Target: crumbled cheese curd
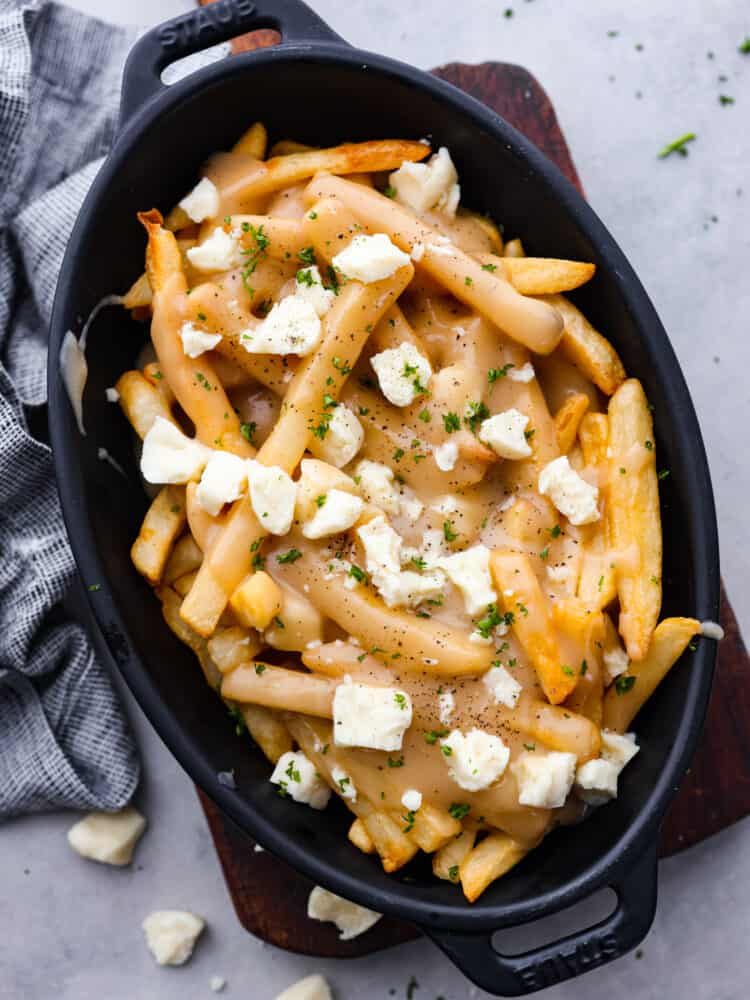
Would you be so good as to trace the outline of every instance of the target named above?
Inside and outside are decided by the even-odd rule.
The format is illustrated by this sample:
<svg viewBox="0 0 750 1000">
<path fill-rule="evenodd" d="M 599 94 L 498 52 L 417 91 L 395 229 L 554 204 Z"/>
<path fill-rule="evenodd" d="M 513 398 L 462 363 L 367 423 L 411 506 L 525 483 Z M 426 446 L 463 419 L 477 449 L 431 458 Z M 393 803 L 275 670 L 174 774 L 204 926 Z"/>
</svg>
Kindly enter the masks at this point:
<svg viewBox="0 0 750 1000">
<path fill-rule="evenodd" d="M 242 345 L 247 352 L 253 354 L 269 354 L 306 356 L 319 344 L 322 330 L 320 318 L 314 306 L 308 299 L 295 294 L 286 297 L 274 305 L 264 320 L 255 327 L 242 333 L 240 338 Z"/>
<path fill-rule="evenodd" d="M 510 750 L 498 736 L 475 728 L 466 734 L 454 729 L 445 739 L 441 740 L 441 745 L 451 778 L 463 789 L 474 792 L 487 788 L 500 778 L 506 770 L 510 756 Z"/>
<path fill-rule="evenodd" d="M 226 271 L 238 266 L 242 261 L 237 241 L 221 227 L 216 227 L 211 235 L 200 244 L 187 250 L 187 259 L 196 270 L 207 272 Z"/>
<path fill-rule="evenodd" d="M 588 483 L 571 467 L 567 456 L 562 456 L 545 465 L 539 476 L 539 492 L 550 498 L 557 509 L 568 518 L 572 525 L 578 526 L 599 520 L 598 500 L 599 494 L 598 488 Z"/>
<path fill-rule="evenodd" d="M 460 187 L 458 183 L 458 175 L 447 147 L 440 147 L 438 151 L 425 162 L 404 162 L 401 167 L 391 173 L 389 177 L 390 186 L 395 189 L 395 200 L 419 213 L 435 208 L 454 217 L 460 200 Z"/>
<path fill-rule="evenodd" d="M 222 339 L 222 334 L 210 334 L 196 327 L 190 322 L 184 322 L 180 331 L 180 336 L 183 346 L 183 351 L 187 357 L 194 359 L 200 356 L 207 351 L 214 349 Z"/>
<path fill-rule="evenodd" d="M 333 267 L 348 278 L 361 281 L 365 283 L 371 283 L 391 277 L 397 270 L 410 262 L 409 256 L 392 243 L 389 237 L 384 232 L 371 235 L 358 234 L 354 237 L 346 248 L 333 257 Z"/>
<path fill-rule="evenodd" d="M 203 177 L 189 194 L 184 197 L 179 203 L 179 207 L 183 209 L 193 222 L 200 223 L 209 218 L 215 217 L 218 213 L 220 205 L 219 193 L 214 183 L 209 178 Z"/>
<path fill-rule="evenodd" d="M 407 342 L 401 344 L 396 348 L 390 348 L 373 356 L 370 362 L 378 378 L 380 388 L 387 400 L 396 406 L 402 407 L 410 405 L 419 395 L 427 391 L 432 372 L 432 368 L 428 359 L 423 356 L 413 344 Z"/>
</svg>

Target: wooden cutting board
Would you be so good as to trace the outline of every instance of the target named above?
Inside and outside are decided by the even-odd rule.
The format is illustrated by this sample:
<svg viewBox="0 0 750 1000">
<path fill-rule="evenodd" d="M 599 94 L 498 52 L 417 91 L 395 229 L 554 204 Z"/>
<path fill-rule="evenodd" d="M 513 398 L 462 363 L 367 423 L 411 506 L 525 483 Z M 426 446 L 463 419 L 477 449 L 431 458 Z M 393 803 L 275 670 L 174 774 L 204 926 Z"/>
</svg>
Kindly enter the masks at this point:
<svg viewBox="0 0 750 1000">
<path fill-rule="evenodd" d="M 665 857 L 708 837 L 750 813 L 750 662 L 727 595 L 722 592 L 721 622 L 727 635 L 720 645 L 718 667 L 704 735 L 689 772 L 661 828 L 660 854 Z M 313 884 L 267 852 L 255 853 L 253 842 L 227 819 L 203 793 L 199 793 L 239 921 L 250 932 L 268 942 L 295 952 L 324 957 L 352 957 L 368 954 L 417 937 L 420 933 L 412 926 L 386 917 L 360 938 L 342 943 L 334 927 L 307 919 L 305 906 Z M 479 65 L 451 63 L 432 72 L 482 101 L 526 135 L 549 157 L 582 193 L 582 187 L 551 103 L 541 85 L 521 66 L 490 62 Z M 246 35 L 232 43 L 236 52 L 275 44 L 280 39 L 275 31 L 265 30 Z"/>
</svg>

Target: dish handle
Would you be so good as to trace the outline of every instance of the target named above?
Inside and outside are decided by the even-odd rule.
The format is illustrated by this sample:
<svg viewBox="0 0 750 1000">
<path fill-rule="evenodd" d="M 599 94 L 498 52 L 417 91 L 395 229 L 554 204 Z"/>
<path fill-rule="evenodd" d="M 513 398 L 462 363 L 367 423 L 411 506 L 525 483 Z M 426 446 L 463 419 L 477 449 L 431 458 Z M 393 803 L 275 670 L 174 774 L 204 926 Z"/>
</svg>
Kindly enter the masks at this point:
<svg viewBox="0 0 750 1000">
<path fill-rule="evenodd" d="M 595 925 L 569 935 L 562 939 L 514 956 L 501 955 L 493 946 L 492 931 L 477 934 L 437 930 L 430 928 L 422 928 L 469 979 L 492 994 L 507 997 L 526 995 L 575 977 L 624 955 L 644 939 L 653 921 L 656 907 L 657 885 L 657 851 L 655 840 L 634 863 L 610 886 L 617 894 L 617 906 L 609 916 Z"/>
<path fill-rule="evenodd" d="M 322 42 L 347 44 L 301 0 L 220 0 L 167 21 L 144 34 L 133 47 L 125 64 L 120 111 L 120 128 L 145 103 L 166 89 L 161 80 L 161 73 L 168 65 L 184 57 L 229 40 L 246 32 L 270 27 L 281 34 L 283 42 Z"/>
</svg>

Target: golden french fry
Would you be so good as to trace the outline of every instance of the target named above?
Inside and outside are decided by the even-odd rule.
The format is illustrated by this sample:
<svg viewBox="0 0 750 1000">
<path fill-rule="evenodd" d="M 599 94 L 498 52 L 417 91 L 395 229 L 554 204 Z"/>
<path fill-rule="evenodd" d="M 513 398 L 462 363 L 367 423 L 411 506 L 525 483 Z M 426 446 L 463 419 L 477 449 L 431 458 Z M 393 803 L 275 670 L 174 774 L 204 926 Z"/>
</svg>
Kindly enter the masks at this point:
<svg viewBox="0 0 750 1000">
<path fill-rule="evenodd" d="M 267 131 L 262 122 L 254 122 L 237 141 L 232 148 L 232 153 L 239 153 L 248 155 L 260 160 L 265 158 L 267 146 Z"/>
<path fill-rule="evenodd" d="M 351 825 L 348 834 L 348 839 L 361 851 L 366 854 L 370 854 L 375 853 L 375 846 L 370 836 L 364 823 L 361 819 L 356 818 Z"/>
<path fill-rule="evenodd" d="M 140 438 L 144 439 L 157 416 L 174 423 L 174 419 L 161 394 L 139 371 L 127 371 L 117 381 L 115 387 L 119 394 L 119 403 L 126 417 Z"/>
<path fill-rule="evenodd" d="M 242 664 L 254 659 L 263 647 L 263 643 L 257 631 L 244 628 L 240 626 L 229 626 L 225 628 L 218 628 L 207 642 L 208 651 L 221 673 L 226 674 Z"/>
<path fill-rule="evenodd" d="M 273 144 L 269 151 L 269 156 L 272 157 L 284 156 L 296 153 L 300 153 L 313 151 L 319 147 L 306 145 L 289 139 L 282 139 Z"/>
<path fill-rule="evenodd" d="M 438 232 L 419 220 L 409 211 L 387 197 L 340 178 L 320 175 L 307 187 L 306 196 L 311 203 L 329 196 L 337 197 L 355 214 L 366 231 L 384 232 L 403 250 L 410 253 L 416 245 L 423 245 L 424 251 L 419 263 L 420 268 L 435 278 L 463 303 L 478 311 L 514 339 L 541 354 L 550 353 L 559 343 L 562 332 L 562 321 L 553 307 L 540 309 L 538 300 L 524 298 L 503 278 L 482 269 L 480 264 L 453 244 L 446 244 Z"/>
<path fill-rule="evenodd" d="M 548 599 L 542 591 L 528 556 L 506 550 L 494 550 L 490 557 L 490 570 L 503 607 L 508 615 L 512 616 L 513 628 L 518 639 L 532 663 L 546 696 L 553 705 L 564 701 L 575 687 L 578 679 L 578 671 L 564 661 L 554 628 Z"/>
<path fill-rule="evenodd" d="M 489 835 L 470 851 L 459 867 L 459 874 L 462 888 L 467 899 L 471 902 L 475 901 L 491 883 L 515 866 L 526 855 L 527 850 L 504 833 L 496 832 Z"/>
<path fill-rule="evenodd" d="M 625 379 L 625 370 L 615 349 L 591 324 L 575 306 L 562 295 L 545 295 L 538 298 L 557 309 L 564 322 L 564 329 L 559 349 L 561 354 L 581 371 L 604 393 L 611 396 Z"/>
<path fill-rule="evenodd" d="M 164 568 L 163 579 L 166 584 L 171 584 L 175 580 L 199 568 L 202 561 L 202 553 L 191 534 L 184 534 L 176 543 Z"/>
<path fill-rule="evenodd" d="M 678 660 L 693 637 L 700 633 L 701 625 L 697 620 L 688 618 L 668 618 L 659 623 L 655 630 L 646 656 L 637 662 L 631 662 L 626 673 L 620 675 L 606 693 L 604 700 L 603 727 L 623 734 L 627 730 L 635 716 L 673 665 Z"/>
<path fill-rule="evenodd" d="M 185 494 L 184 487 L 174 486 L 165 486 L 157 495 L 152 502 L 142 523 L 138 536 L 131 549 L 131 558 L 137 570 L 154 586 L 159 583 L 174 543 L 184 526 L 186 519 Z"/>
<path fill-rule="evenodd" d="M 493 254 L 475 254 L 476 258 L 485 269 L 494 270 L 512 284 L 517 291 L 525 295 L 539 295 L 560 293 L 572 290 L 581 286 L 593 277 L 596 269 L 594 264 L 551 258 L 500 256 Z"/>
<path fill-rule="evenodd" d="M 282 592 L 277 583 L 264 571 L 258 571 L 246 577 L 242 584 L 231 595 L 229 603 L 232 610 L 242 624 L 249 628 L 264 630 L 281 610 L 282 602 Z"/>
<path fill-rule="evenodd" d="M 192 571 L 176 579 L 171 583 L 172 589 L 174 589 L 179 596 L 184 597 L 191 587 L 197 574 L 197 571 Z"/>
<path fill-rule="evenodd" d="M 557 412 L 554 418 L 557 441 L 561 454 L 567 454 L 575 442 L 580 423 L 589 406 L 589 397 L 584 394 L 574 393 L 568 397 L 564 404 Z"/>
<path fill-rule="evenodd" d="M 314 603 L 303 594 L 284 582 L 281 586 L 281 606 L 265 633 L 265 641 L 276 650 L 303 652 L 309 645 L 322 641 L 325 622 L 322 615 Z"/>
<path fill-rule="evenodd" d="M 393 817 L 398 822 L 405 822 L 411 837 L 420 849 L 426 852 L 431 853 L 441 848 L 447 843 L 453 841 L 461 833 L 461 823 L 450 815 L 446 810 L 437 808 L 427 803 L 423 803 L 419 810 L 410 815 L 399 814 Z"/>
<path fill-rule="evenodd" d="M 505 243 L 504 252 L 504 256 L 507 258 L 522 258 L 526 256 L 522 242 L 520 238 L 515 238 Z"/>
<path fill-rule="evenodd" d="M 272 710 L 259 705 L 237 705 L 239 711 L 252 738 L 271 762 L 275 764 L 283 754 L 292 750 L 293 746 L 292 739 L 286 726 L 276 713 Z"/>
<path fill-rule="evenodd" d="M 609 411 L 610 470 L 607 508 L 611 545 L 617 554 L 616 569 L 617 590 L 620 601 L 619 629 L 631 660 L 641 660 L 646 654 L 661 606 L 662 540 L 653 423 L 645 394 L 639 380 L 629 378 L 610 400 Z"/>
<path fill-rule="evenodd" d="M 500 230 L 494 222 L 489 217 L 473 211 L 459 207 L 457 214 L 458 218 L 470 218 L 484 233 L 488 237 L 493 254 L 497 254 L 502 255 L 504 250 L 503 239 Z"/>
<path fill-rule="evenodd" d="M 464 828 L 459 835 L 448 842 L 434 853 L 432 863 L 433 874 L 438 878 L 455 883 L 459 882 L 459 869 L 461 864 L 466 858 L 473 848 L 477 837 L 477 830 L 473 828 Z"/>
<path fill-rule="evenodd" d="M 258 662 L 244 663 L 223 677 L 221 691 L 224 698 L 244 703 L 260 704 L 270 708 L 281 709 L 292 712 L 299 712 L 324 718 L 331 718 L 333 698 L 336 682 L 323 677 Z"/>
<path fill-rule="evenodd" d="M 221 673 L 208 652 L 205 640 L 184 623 L 179 614 L 181 598 L 171 587 L 162 587 L 156 592 L 162 603 L 163 616 L 168 626 L 181 641 L 190 647 L 197 656 L 207 682 L 214 690 L 218 690 L 221 683 Z"/>
<path fill-rule="evenodd" d="M 123 297 L 122 306 L 129 310 L 133 309 L 151 307 L 152 295 L 147 275 L 143 272 L 133 284 Z"/>
</svg>

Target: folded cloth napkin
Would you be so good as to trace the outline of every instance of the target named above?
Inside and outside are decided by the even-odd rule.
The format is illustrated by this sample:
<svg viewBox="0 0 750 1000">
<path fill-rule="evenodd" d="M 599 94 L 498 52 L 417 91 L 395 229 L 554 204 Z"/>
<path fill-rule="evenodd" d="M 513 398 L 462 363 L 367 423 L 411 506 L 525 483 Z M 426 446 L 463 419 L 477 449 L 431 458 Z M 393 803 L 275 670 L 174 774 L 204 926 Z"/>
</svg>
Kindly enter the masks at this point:
<svg viewBox="0 0 750 1000">
<path fill-rule="evenodd" d="M 55 286 L 66 243 L 82 201 L 112 141 L 116 122 L 122 65 L 136 32 L 112 27 L 45 0 L 0 0 L 0 818 L 58 807 L 116 809 L 128 802 L 138 782 L 139 765 L 134 743 L 105 668 L 97 661 L 85 631 L 62 614 L 59 604 L 74 579 L 75 567 L 62 519 L 49 448 L 29 432 L 46 400 L 46 342 Z"/>
</svg>

